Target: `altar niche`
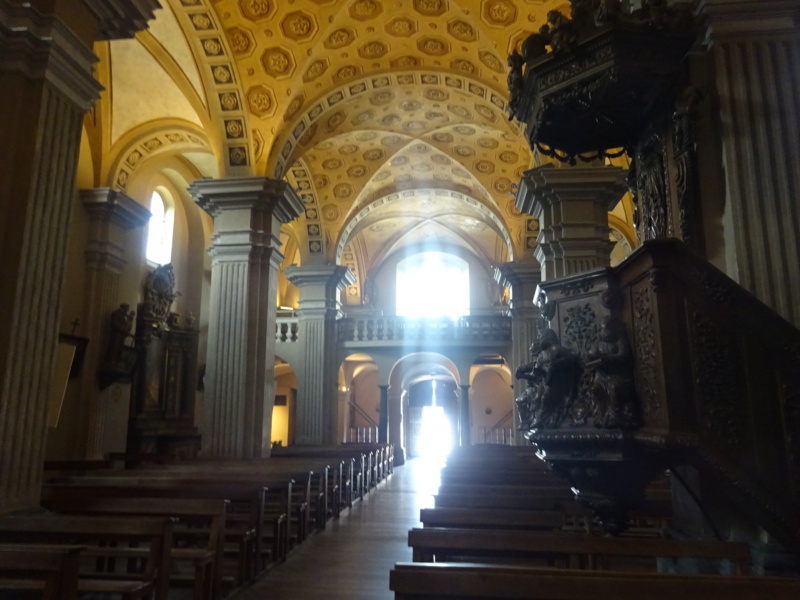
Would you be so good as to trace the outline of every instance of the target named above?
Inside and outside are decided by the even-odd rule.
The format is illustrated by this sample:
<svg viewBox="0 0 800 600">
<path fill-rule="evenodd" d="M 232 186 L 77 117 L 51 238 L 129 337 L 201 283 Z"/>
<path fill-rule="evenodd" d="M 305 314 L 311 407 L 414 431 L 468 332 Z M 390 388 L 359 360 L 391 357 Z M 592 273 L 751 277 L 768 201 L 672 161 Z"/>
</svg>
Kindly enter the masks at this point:
<svg viewBox="0 0 800 600">
<path fill-rule="evenodd" d="M 145 286 L 145 301 L 138 305 L 136 324 L 135 347 L 137 355 L 137 367 L 133 380 L 128 431 L 127 451 L 134 454 L 153 453 L 187 457 L 196 456 L 200 448 L 200 436 L 194 424 L 195 398 L 198 383 L 197 354 L 199 331 L 194 328 L 194 318 L 190 315 L 183 319 L 176 313 L 169 311 L 176 294 L 172 266 L 168 264 L 157 268 L 148 276 Z"/>
</svg>

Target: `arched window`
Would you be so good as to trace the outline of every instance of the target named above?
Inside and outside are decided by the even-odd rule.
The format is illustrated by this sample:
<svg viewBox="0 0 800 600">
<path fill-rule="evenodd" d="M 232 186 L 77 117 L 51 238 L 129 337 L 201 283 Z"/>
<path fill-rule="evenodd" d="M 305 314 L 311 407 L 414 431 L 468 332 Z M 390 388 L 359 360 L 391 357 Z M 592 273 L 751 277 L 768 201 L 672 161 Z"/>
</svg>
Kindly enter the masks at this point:
<svg viewBox="0 0 800 600">
<path fill-rule="evenodd" d="M 148 227 L 148 234 L 146 256 L 148 261 L 161 265 L 171 262 L 174 212 L 167 204 L 161 193 L 154 191 L 150 201 L 150 211 L 152 215 Z"/>
<path fill-rule="evenodd" d="M 469 264 L 460 257 L 442 252 L 423 252 L 404 259 L 398 263 L 396 275 L 396 315 L 415 318 L 448 316 L 453 319 L 470 314 Z"/>
</svg>

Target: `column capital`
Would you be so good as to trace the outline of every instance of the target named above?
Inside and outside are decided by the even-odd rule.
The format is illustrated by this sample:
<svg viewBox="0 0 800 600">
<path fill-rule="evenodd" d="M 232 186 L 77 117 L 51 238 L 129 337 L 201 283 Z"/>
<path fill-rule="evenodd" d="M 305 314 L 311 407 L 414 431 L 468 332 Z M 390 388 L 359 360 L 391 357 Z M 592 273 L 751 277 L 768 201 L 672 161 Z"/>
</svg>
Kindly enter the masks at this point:
<svg viewBox="0 0 800 600">
<path fill-rule="evenodd" d="M 279 223 L 287 223 L 298 217 L 304 210 L 303 202 L 294 190 L 287 182 L 266 177 L 231 177 L 218 179 L 205 178 L 196 180 L 188 188 L 198 205 L 215 218 L 224 212 L 248 210 L 269 213 L 278 219 Z"/>
<path fill-rule="evenodd" d="M 318 285 L 329 287 L 335 286 L 338 291 L 355 282 L 355 275 L 347 267 L 340 265 L 312 265 L 290 265 L 283 270 L 288 280 L 298 287 L 304 287 Z"/>
<path fill-rule="evenodd" d="M 558 167 L 551 165 L 544 165 L 525 172 L 520 181 L 515 203 L 518 209 L 533 216 L 540 216 L 544 207 L 570 200 L 588 200 L 603 205 L 606 211 L 611 210 L 628 190 L 626 181 L 627 171 L 619 167 L 611 166 L 575 167 Z"/>
<path fill-rule="evenodd" d="M 536 262 L 521 263 L 519 262 L 509 262 L 498 265 L 494 270 L 494 275 L 495 281 L 504 286 L 510 287 L 523 286 L 529 284 L 538 284 L 541 280 L 541 266 Z"/>
<path fill-rule="evenodd" d="M 10 5 L 0 0 L 0 71 L 18 73 L 32 81 L 43 80 L 48 82 L 77 108 L 84 112 L 90 109 L 103 87 L 92 77 L 92 68 L 97 59 L 88 46 L 92 42 L 83 40 L 57 17 L 43 15 L 28 4 Z"/>
<path fill-rule="evenodd" d="M 298 315 L 302 318 L 334 318 L 339 315 L 340 304 L 336 294 L 343 288 L 355 282 L 355 275 L 347 267 L 340 265 L 293 265 L 286 267 L 283 271 L 288 280 L 299 288 L 300 294 Z"/>
<path fill-rule="evenodd" d="M 125 229 L 131 229 L 144 226 L 148 223 L 151 217 L 150 211 L 123 192 L 106 187 L 90 189 L 84 189 L 79 191 L 81 202 L 92 220 L 106 221 Z"/>
<path fill-rule="evenodd" d="M 97 17 L 97 40 L 125 39 L 134 37 L 137 31 L 147 29 L 147 22 L 154 17 L 154 11 L 161 8 L 160 0 L 115 0 L 111 3 L 107 0 L 84 0 L 85 5 Z"/>
<path fill-rule="evenodd" d="M 709 46 L 715 40 L 722 38 L 739 38 L 743 37 L 772 36 L 781 34 L 798 35 L 796 20 L 800 11 L 800 3 L 796 0 L 696 0 L 695 11 L 697 15 L 706 17 L 708 21 L 705 41 Z"/>
</svg>

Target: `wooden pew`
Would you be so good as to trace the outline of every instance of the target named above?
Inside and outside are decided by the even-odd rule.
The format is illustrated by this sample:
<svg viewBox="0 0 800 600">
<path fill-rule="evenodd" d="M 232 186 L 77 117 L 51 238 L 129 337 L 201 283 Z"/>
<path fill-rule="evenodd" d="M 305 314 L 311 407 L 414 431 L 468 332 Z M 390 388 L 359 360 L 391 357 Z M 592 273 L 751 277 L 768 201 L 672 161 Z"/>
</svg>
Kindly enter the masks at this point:
<svg viewBox="0 0 800 600">
<path fill-rule="evenodd" d="M 225 558 L 231 557 L 235 563 L 235 584 L 241 586 L 255 578 L 263 568 L 260 562 L 265 551 L 262 546 L 264 536 L 263 529 L 271 524 L 265 520 L 264 511 L 266 488 L 247 484 L 211 482 L 193 485 L 177 484 L 169 480 L 157 481 L 146 484 L 139 482 L 129 482 L 124 479 L 114 479 L 110 481 L 90 484 L 80 479 L 76 479 L 70 483 L 50 483 L 43 486 L 43 504 L 56 509 L 65 503 L 80 503 L 86 498 L 175 498 L 227 501 L 225 531 L 226 544 L 224 550 Z"/>
<path fill-rule="evenodd" d="M 0 517 L 0 543 L 51 544 L 73 544 L 85 546 L 81 568 L 78 584 L 79 594 L 116 594 L 127 600 L 150 599 L 155 591 L 156 600 L 167 600 L 173 523 L 171 519 L 159 518 L 72 516 L 47 515 L 25 516 L 17 515 Z"/>
<path fill-rule="evenodd" d="M 526 568 L 522 567 L 474 565 L 442 563 L 400 563 L 390 572 L 390 589 L 395 592 L 395 600 L 586 600 L 590 599 L 637 600 L 796 600 L 800 595 L 800 580 L 766 577 L 649 574 Z"/>
<path fill-rule="evenodd" d="M 438 527 L 479 529 L 483 528 L 494 529 L 556 531 L 561 530 L 565 523 L 564 513 L 560 511 L 527 511 L 496 509 L 450 508 L 426 508 L 420 510 L 420 520 L 424 527 Z"/>
<path fill-rule="evenodd" d="M 189 562 L 192 566 L 193 599 L 198 600 L 213 600 L 221 597 L 221 581 L 223 550 L 223 530 L 225 522 L 226 500 L 158 498 L 99 498 L 86 497 L 73 499 L 55 498 L 52 507 L 57 513 L 73 515 L 159 516 L 175 519 L 170 559 L 174 562 Z M 171 579 L 178 579 L 173 572 Z"/>
<path fill-rule="evenodd" d="M 414 528 L 409 533 L 408 542 L 413 551 L 413 561 L 418 562 L 433 562 L 437 557 L 442 560 L 458 557 L 454 562 L 464 562 L 466 558 L 479 558 L 506 559 L 512 563 L 526 562 L 531 559 L 562 560 L 566 566 L 589 569 L 608 568 L 611 557 L 645 558 L 682 557 L 731 561 L 735 566 L 737 574 L 747 573 L 750 559 L 749 547 L 743 543 L 708 541 L 688 541 L 665 539 L 615 538 L 594 536 L 582 534 L 480 529 L 430 528 Z"/>
<path fill-rule="evenodd" d="M 57 480 L 50 483 L 78 483 L 100 485 L 114 485 L 114 480 L 132 485 L 172 485 L 177 486 L 212 485 L 248 485 L 259 488 L 268 488 L 264 505 L 264 519 L 271 522 L 271 527 L 263 527 L 264 542 L 273 549 L 272 556 L 277 561 L 283 560 L 291 546 L 290 539 L 303 540 L 308 527 L 308 505 L 310 493 L 310 482 L 306 481 L 299 487 L 289 473 L 296 473 L 296 469 L 268 469 L 265 461 L 247 461 L 249 468 L 237 468 L 238 462 L 227 463 L 219 461 L 203 461 L 205 462 L 180 463 L 153 468 L 103 472 L 101 476 L 90 476 Z M 290 518 L 295 525 L 295 531 L 291 531 L 287 525 Z M 281 534 L 275 537 L 272 532 L 278 530 Z"/>
<path fill-rule="evenodd" d="M 0 598 L 6 592 L 19 593 L 29 591 L 39 592 L 41 600 L 76 600 L 78 592 L 78 578 L 80 563 L 80 552 L 85 548 L 81 546 L 55 546 L 12 544 L 0 544 Z"/>
</svg>

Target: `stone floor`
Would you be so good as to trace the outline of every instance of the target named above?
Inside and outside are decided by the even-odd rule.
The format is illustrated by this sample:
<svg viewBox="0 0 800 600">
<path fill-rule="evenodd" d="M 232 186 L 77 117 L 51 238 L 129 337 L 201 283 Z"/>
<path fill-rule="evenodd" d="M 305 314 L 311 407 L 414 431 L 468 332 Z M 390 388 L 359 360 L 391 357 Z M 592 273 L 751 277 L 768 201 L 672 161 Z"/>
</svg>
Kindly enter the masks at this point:
<svg viewBox="0 0 800 600">
<path fill-rule="evenodd" d="M 408 529 L 419 525 L 419 509 L 433 506 L 433 496 L 438 488 L 440 466 L 417 458 L 394 470 L 394 474 L 369 495 L 365 501 L 357 503 L 338 520 L 330 521 L 325 531 L 315 535 L 290 554 L 285 564 L 278 566 L 253 585 L 237 594 L 234 600 L 391 600 L 393 596 L 389 589 L 389 572 L 396 562 L 411 560 L 411 551 L 407 544 Z"/>
</svg>

